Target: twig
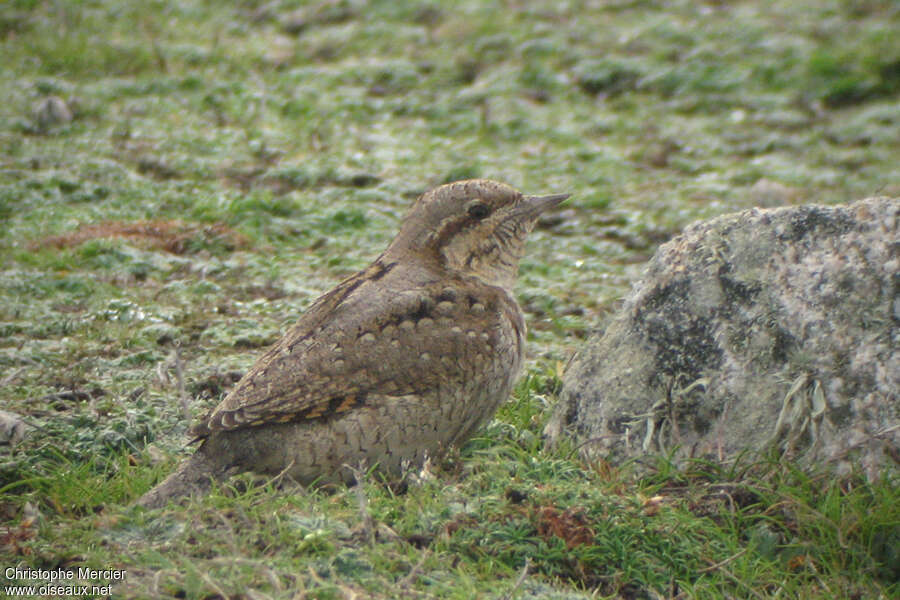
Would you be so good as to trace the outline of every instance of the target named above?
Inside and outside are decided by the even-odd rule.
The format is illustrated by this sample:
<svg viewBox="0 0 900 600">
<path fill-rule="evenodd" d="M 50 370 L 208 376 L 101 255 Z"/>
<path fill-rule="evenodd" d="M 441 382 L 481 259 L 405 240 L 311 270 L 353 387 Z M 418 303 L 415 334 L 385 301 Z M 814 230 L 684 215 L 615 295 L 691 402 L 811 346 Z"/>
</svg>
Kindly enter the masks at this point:
<svg viewBox="0 0 900 600">
<path fill-rule="evenodd" d="M 228 596 L 221 587 L 214 582 L 207 572 L 197 571 L 203 581 L 208 585 L 218 594 L 223 598 L 228 598 Z"/>
<path fill-rule="evenodd" d="M 718 565 L 713 565 L 716 569 L 732 581 L 742 587 L 754 597 L 760 600 L 765 600 L 765 597 L 763 596 L 754 589 L 733 574 L 723 566 L 716 564 Z"/>
<path fill-rule="evenodd" d="M 723 447 L 724 449 L 723 435 L 729 406 L 729 402 L 727 400 L 723 407 L 722 413 L 719 418 L 716 425 L 716 432 L 715 436 L 716 440 L 716 448 L 718 460 L 720 463 L 724 462 L 724 454 Z"/>
<path fill-rule="evenodd" d="M 431 554 L 430 550 L 426 549 L 422 554 L 421 558 L 405 577 L 398 582 L 398 586 L 404 589 L 408 587 L 418 575 L 427 558 L 429 558 Z"/>
<path fill-rule="evenodd" d="M 151 582 L 151 591 L 154 597 L 159 597 L 159 581 L 165 571 L 163 570 L 159 570 L 154 572 Z"/>
<path fill-rule="evenodd" d="M 296 459 L 292 458 L 289 464 L 281 471 L 267 482 L 267 485 L 277 485 L 285 476 L 288 472 L 293 467 Z"/>
<path fill-rule="evenodd" d="M 358 502 L 358 506 L 362 527 L 362 532 L 368 543 L 372 544 L 375 540 L 375 532 L 373 520 L 368 510 L 368 500 L 365 493 L 366 474 L 365 463 L 364 459 L 359 462 L 357 468 L 347 464 L 342 465 L 352 472 L 356 481 L 355 491 Z"/>
<path fill-rule="evenodd" d="M 700 573 L 708 573 L 717 569 L 731 562 L 744 554 L 748 551 L 748 548 L 744 548 L 744 549 L 733 555 L 719 562 L 698 571 Z"/>
<path fill-rule="evenodd" d="M 0 387 L 5 387 L 10 384 L 17 379 L 20 374 L 25 370 L 25 367 L 21 367 L 11 372 L 0 380 Z"/>
<path fill-rule="evenodd" d="M 176 342 L 174 352 L 174 357 L 178 392 L 184 421 L 188 424 L 191 420 L 191 415 L 187 395 L 185 391 L 182 360 L 180 354 L 180 344 Z"/>
<path fill-rule="evenodd" d="M 231 558 L 238 554 L 238 549 L 234 529 L 226 516 L 220 510 L 213 513 L 217 516 L 224 527 L 226 534 L 226 542 L 230 548 Z"/>
<path fill-rule="evenodd" d="M 510 590 L 503 598 L 503 600 L 512 600 L 527 577 L 530 566 L 530 558 L 526 557 L 525 563 L 517 579 Z"/>
<path fill-rule="evenodd" d="M 596 437 L 592 437 L 574 446 L 569 454 L 566 458 L 570 459 L 582 448 L 586 446 L 591 444 L 600 442 L 606 439 L 615 438 L 621 437 L 618 434 L 604 434 Z"/>
<path fill-rule="evenodd" d="M 808 563 L 809 568 L 813 571 L 816 579 L 820 584 L 827 592 L 829 596 L 833 596 L 833 593 L 825 581 L 824 581 L 819 572 L 816 568 L 813 560 L 810 559 Z"/>
</svg>

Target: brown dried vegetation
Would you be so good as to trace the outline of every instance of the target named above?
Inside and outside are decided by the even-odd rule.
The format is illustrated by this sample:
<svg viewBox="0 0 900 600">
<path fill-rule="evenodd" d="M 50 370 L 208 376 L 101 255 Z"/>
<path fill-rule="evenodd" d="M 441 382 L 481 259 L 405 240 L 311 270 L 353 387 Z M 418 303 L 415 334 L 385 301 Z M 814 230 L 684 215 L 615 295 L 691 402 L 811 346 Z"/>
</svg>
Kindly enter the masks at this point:
<svg viewBox="0 0 900 600">
<path fill-rule="evenodd" d="M 247 238 L 226 225 L 219 223 L 210 224 L 188 223 L 177 220 L 156 220 L 132 222 L 108 222 L 97 224 L 84 225 L 72 232 L 57 236 L 50 236 L 31 243 L 31 250 L 49 246 L 60 248 L 73 247 L 94 239 L 113 238 L 125 239 L 150 248 L 160 249 L 176 255 L 186 254 L 200 247 L 213 243 L 224 246 L 228 250 L 247 247 L 249 243 Z"/>
</svg>

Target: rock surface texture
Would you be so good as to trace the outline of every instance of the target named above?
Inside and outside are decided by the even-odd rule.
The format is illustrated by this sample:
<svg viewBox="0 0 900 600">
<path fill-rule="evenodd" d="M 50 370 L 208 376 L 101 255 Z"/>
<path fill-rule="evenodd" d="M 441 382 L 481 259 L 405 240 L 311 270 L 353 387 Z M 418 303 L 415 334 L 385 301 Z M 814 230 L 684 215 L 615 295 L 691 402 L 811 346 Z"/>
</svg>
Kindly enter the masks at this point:
<svg viewBox="0 0 900 600">
<path fill-rule="evenodd" d="M 659 249 L 648 265 L 647 271 L 601 337 L 592 339 L 573 361 L 564 378 L 561 399 L 545 432 L 551 443 L 572 435 L 587 459 L 603 458 L 615 462 L 644 455 L 673 453 L 677 460 L 693 457 L 729 462 L 745 450 L 764 451 L 773 448 L 803 464 L 827 464 L 842 472 L 857 460 L 871 477 L 900 463 L 900 237 L 900 199 L 882 197 L 862 200 L 846 206 L 807 206 L 750 210 L 695 224 Z"/>
</svg>

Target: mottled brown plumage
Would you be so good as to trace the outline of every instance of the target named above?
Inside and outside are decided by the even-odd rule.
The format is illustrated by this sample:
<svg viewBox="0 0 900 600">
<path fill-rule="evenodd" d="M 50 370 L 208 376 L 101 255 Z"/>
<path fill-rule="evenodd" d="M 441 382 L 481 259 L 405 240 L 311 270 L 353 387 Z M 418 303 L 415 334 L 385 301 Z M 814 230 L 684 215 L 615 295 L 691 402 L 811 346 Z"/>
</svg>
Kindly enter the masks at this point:
<svg viewBox="0 0 900 600">
<path fill-rule="evenodd" d="M 540 213 L 564 200 L 567 196 L 527 197 L 506 185 L 484 179 L 446 184 L 419 197 L 390 247 L 369 266 L 318 299 L 278 343 L 262 356 L 223 401 L 191 431 L 204 441 L 193 456 L 138 502 L 145 506 L 160 506 L 169 499 L 207 488 L 210 481 L 244 470 L 275 474 L 284 472 L 302 483 L 353 481 L 352 472 L 345 467 L 364 461 L 390 475 L 398 475 L 405 463 L 416 465 L 471 436 L 508 396 L 522 363 L 525 332 L 524 318 L 511 292 L 526 238 Z"/>
</svg>

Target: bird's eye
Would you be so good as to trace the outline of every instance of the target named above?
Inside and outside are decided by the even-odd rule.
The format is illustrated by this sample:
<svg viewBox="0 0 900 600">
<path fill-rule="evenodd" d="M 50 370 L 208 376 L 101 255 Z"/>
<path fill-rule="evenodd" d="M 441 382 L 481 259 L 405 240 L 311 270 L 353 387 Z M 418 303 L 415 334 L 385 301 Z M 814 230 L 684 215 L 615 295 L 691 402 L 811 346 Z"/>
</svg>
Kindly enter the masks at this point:
<svg viewBox="0 0 900 600">
<path fill-rule="evenodd" d="M 472 217 L 476 219 L 482 219 L 486 217 L 490 212 L 489 206 L 485 204 L 480 202 L 476 202 L 468 207 L 468 214 Z"/>
</svg>

